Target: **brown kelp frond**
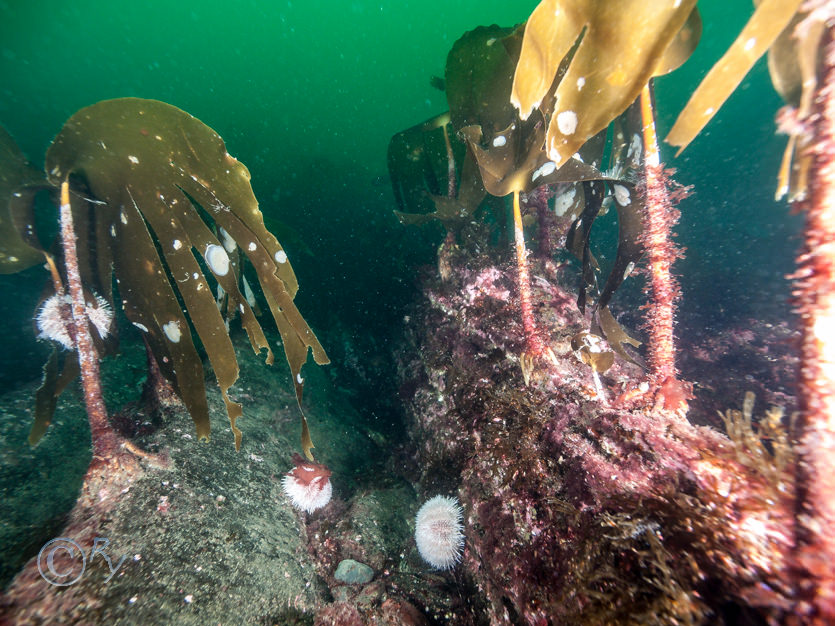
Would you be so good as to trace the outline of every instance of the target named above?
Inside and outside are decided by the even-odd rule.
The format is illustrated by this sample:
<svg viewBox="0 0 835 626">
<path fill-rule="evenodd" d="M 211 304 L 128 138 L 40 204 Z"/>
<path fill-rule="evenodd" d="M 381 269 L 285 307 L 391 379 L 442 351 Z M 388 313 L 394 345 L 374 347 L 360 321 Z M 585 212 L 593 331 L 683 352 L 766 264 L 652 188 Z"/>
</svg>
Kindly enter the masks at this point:
<svg viewBox="0 0 835 626">
<path fill-rule="evenodd" d="M 388 151 L 388 168 L 393 191 L 398 208 L 395 213 L 401 223 L 408 225 L 422 225 L 438 219 L 448 230 L 457 231 L 470 221 L 481 205 L 486 195 L 476 164 L 460 139 L 448 131 L 450 114 L 445 113 L 394 135 L 390 141 Z"/>
<path fill-rule="evenodd" d="M 815 150 L 812 147 L 812 127 L 814 95 L 817 91 L 823 51 L 822 39 L 824 32 L 826 17 L 811 8 L 811 12 L 798 12 L 769 49 L 768 60 L 772 84 L 787 104 L 777 115 L 778 131 L 789 136 L 778 176 L 778 184 L 775 196 L 778 200 L 786 194 L 790 202 L 805 200 Z"/>
<path fill-rule="evenodd" d="M 610 158 L 609 176 L 600 176 L 608 183 L 612 203 L 617 210 L 618 222 L 618 244 L 614 264 L 596 302 L 596 308 L 601 309 L 607 307 L 615 292 L 632 272 L 645 251 L 641 236 L 642 226 L 642 217 L 646 210 L 646 197 L 639 192 L 642 160 L 646 149 L 641 137 L 642 122 L 639 111 L 639 103 L 635 102 L 613 121 L 613 143 Z"/>
<path fill-rule="evenodd" d="M 28 438 L 28 443 L 33 446 L 37 444 L 44 435 L 54 416 L 58 398 L 66 387 L 79 375 L 79 367 L 78 360 L 72 352 L 69 356 L 62 355 L 55 347 L 43 368 L 43 375 L 41 385 L 36 392 L 33 423 Z M 64 357 L 62 365 L 58 362 Z"/>
<path fill-rule="evenodd" d="M 695 47 L 700 33 L 700 21 L 695 12 L 695 0 L 672 3 L 655 3 L 642 0 L 625 0 L 617 3 L 576 0 L 542 0 L 527 21 L 521 50 L 513 81 L 511 101 L 525 121 L 538 110 L 550 114 L 545 148 L 549 158 L 559 167 L 568 161 L 590 138 L 604 129 L 634 101 L 652 76 L 668 72 L 686 59 Z M 556 78 L 559 82 L 552 96 L 548 95 Z M 567 61 L 568 65 L 561 77 L 558 71 Z"/>
<path fill-rule="evenodd" d="M 293 303 L 298 284 L 284 250 L 264 226 L 246 167 L 228 154 L 220 136 L 202 122 L 171 105 L 151 100 L 125 98 L 101 102 L 81 110 L 69 119 L 47 152 L 46 167 L 49 181 L 56 186 L 69 178 L 75 192 L 72 202 L 79 232 L 94 233 L 82 263 L 83 278 L 110 297 L 110 265 L 118 283 L 123 307 L 130 321 L 143 331 L 161 369 L 185 403 L 202 439 L 210 434 L 202 364 L 192 339 L 192 327 L 203 344 L 216 376 L 239 448 L 241 435 L 234 423 L 242 409 L 226 394 L 239 375 L 232 343 L 207 278 L 211 275 L 228 296 L 240 316 L 254 350 L 266 349 L 269 364 L 274 356 L 247 299 L 239 289 L 240 269 L 235 260 L 240 249 L 252 264 L 281 335 L 299 401 L 302 389 L 301 368 L 310 349 L 317 363 L 328 363 L 327 355 Z M 92 204 L 84 198 L 92 198 L 101 203 Z"/>
<path fill-rule="evenodd" d="M 446 163 L 447 157 L 443 139 L 443 127 L 449 123 L 449 113 L 444 113 L 393 135 L 389 143 L 387 153 L 387 165 L 393 193 L 400 213 L 407 214 L 426 214 L 433 208 L 429 196 L 441 194 L 440 173 Z"/>
<path fill-rule="evenodd" d="M 27 243 L 17 227 L 9 210 L 10 201 L 14 194 L 20 194 L 22 188 L 43 182 L 43 174 L 29 163 L 12 138 L 4 128 L 0 127 L 0 274 L 8 274 L 18 272 L 44 261 L 43 255 Z"/>
<path fill-rule="evenodd" d="M 540 112 L 523 121 L 508 101 L 523 31 L 494 26 L 480 27 L 466 33 L 454 44 L 447 58 L 446 81 L 452 128 L 463 139 L 478 165 L 480 177 L 487 192 L 501 198 L 516 192 L 527 192 L 547 184 L 602 179 L 599 167 L 605 142 L 605 133 L 585 147 L 580 158 L 572 159 L 561 167 L 550 160 L 543 148 L 545 140 L 544 113 Z"/>
<path fill-rule="evenodd" d="M 790 22 L 802 3 L 802 0 L 761 0 L 754 13 L 735 41 L 725 54 L 713 67 L 693 94 L 666 138 L 667 142 L 680 148 L 679 153 L 695 138 L 736 88 L 757 60 L 764 54 Z"/>
<path fill-rule="evenodd" d="M 628 361 L 637 364 L 638 362 L 633 355 L 628 352 L 624 345 L 628 344 L 636 348 L 640 347 L 642 343 L 628 334 L 615 319 L 608 307 L 608 306 L 598 308 L 598 319 L 602 332 L 610 346 L 619 356 Z"/>
<path fill-rule="evenodd" d="M 568 236 L 569 245 L 584 265 L 578 305 L 584 310 L 588 289 L 598 298 L 596 306 L 605 307 L 616 290 L 634 268 L 642 253 L 640 238 L 642 199 L 635 191 L 635 175 L 638 170 L 642 151 L 640 132 L 641 120 L 634 107 L 619 114 L 610 157 L 610 176 L 600 172 L 606 141 L 606 127 L 578 147 L 577 154 L 560 165 L 551 159 L 544 148 L 546 139 L 545 118 L 550 109 L 539 110 L 523 121 L 508 103 L 522 35 L 522 29 L 505 29 L 492 26 L 478 28 L 463 35 L 452 48 L 447 60 L 446 79 L 453 127 L 465 141 L 479 168 L 479 175 L 488 193 L 499 197 L 533 190 L 560 183 L 576 183 L 574 198 L 583 197 L 584 207 L 574 223 Z M 604 181 L 608 184 L 618 213 L 620 233 L 616 258 L 612 269 L 602 290 L 598 289 L 589 242 L 592 225 L 600 212 L 605 192 Z M 555 80 L 564 80 L 562 67 Z"/>
<path fill-rule="evenodd" d="M 567 248 L 579 258 L 583 266 L 578 304 L 583 311 L 589 296 L 594 300 L 593 310 L 605 309 L 618 288 L 634 268 L 643 252 L 641 232 L 644 201 L 638 190 L 643 150 L 639 109 L 626 103 L 590 139 L 582 141 L 571 155 L 559 164 L 546 152 L 547 121 L 554 103 L 554 92 L 561 83 L 578 47 L 572 47 L 549 77 L 546 103 L 524 119 L 510 102 L 514 76 L 520 57 L 524 29 L 492 26 L 474 28 L 457 40 L 448 54 L 445 72 L 445 86 L 450 109 L 448 117 L 439 117 L 395 135 L 389 146 L 389 162 L 394 194 L 400 208 L 409 207 L 411 213 L 397 212 L 402 222 L 416 224 L 439 218 L 453 232 L 480 219 L 477 210 L 492 198 L 513 197 L 513 227 L 519 277 L 518 286 L 526 346 L 520 359 L 525 380 L 531 380 L 537 363 L 546 365 L 551 359 L 540 337 L 533 314 L 528 308 L 530 290 L 522 213 L 537 214 L 540 253 L 551 253 L 548 198 L 553 195 L 552 186 L 560 185 L 559 217 L 569 211 L 574 220 L 567 238 Z M 620 233 L 615 261 L 604 284 L 598 284 L 598 266 L 589 248 L 593 222 L 610 205 L 617 208 Z M 658 71 L 669 71 L 690 54 L 701 26 L 695 11 L 685 26 L 676 28 L 680 35 L 670 47 L 671 53 L 659 60 Z M 634 343 L 610 315 L 600 327 L 613 335 L 619 353 L 626 354 L 620 343 Z M 467 152 L 456 170 L 452 155 L 462 142 Z M 454 249 L 454 238 L 441 247 L 442 256 Z M 444 173 L 448 180 L 446 197 L 440 195 Z M 607 125 L 614 120 L 611 143 L 607 141 Z M 608 144 L 608 170 L 602 171 Z M 452 132 L 447 132 L 447 118 Z"/>
<path fill-rule="evenodd" d="M 494 26 L 480 26 L 464 34 L 454 43 L 447 56 L 445 70 L 446 91 L 452 127 L 457 132 L 470 125 L 477 125 L 481 127 L 486 138 L 491 141 L 495 134 L 509 127 L 516 118 L 515 111 L 506 98 L 509 90 L 522 33 L 514 28 Z"/>
</svg>

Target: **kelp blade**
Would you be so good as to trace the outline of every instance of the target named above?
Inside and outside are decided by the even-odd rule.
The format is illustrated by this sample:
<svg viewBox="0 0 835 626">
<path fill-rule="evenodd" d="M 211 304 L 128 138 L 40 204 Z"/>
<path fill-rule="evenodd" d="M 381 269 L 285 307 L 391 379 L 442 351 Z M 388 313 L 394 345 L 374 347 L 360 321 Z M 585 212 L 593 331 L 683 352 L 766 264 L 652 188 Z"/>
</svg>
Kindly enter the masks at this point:
<svg viewBox="0 0 835 626">
<path fill-rule="evenodd" d="M 665 71 L 669 63 L 663 62 L 665 53 L 687 21 L 695 5 L 695 0 L 685 0 L 676 3 L 641 0 L 622 0 L 618 2 L 590 2 L 586 0 L 544 0 L 534 11 L 527 23 L 521 51 L 513 82 L 511 101 L 525 119 L 536 108 L 548 109 L 552 104 L 543 101 L 564 58 L 579 41 L 567 70 L 557 86 L 546 142 L 546 153 L 559 167 L 572 157 L 588 139 L 605 128 L 635 100 L 646 83 L 658 71 Z"/>
<path fill-rule="evenodd" d="M 44 258 L 38 249 L 34 248 L 21 236 L 19 227 L 15 223 L 9 207 L 15 193 L 20 194 L 24 187 L 36 185 L 44 180 L 42 174 L 30 165 L 12 138 L 4 128 L 0 127 L 0 274 L 15 273 L 42 262 Z"/>
<path fill-rule="evenodd" d="M 235 353 L 206 277 L 211 275 L 222 285 L 238 312 L 255 350 L 267 349 L 267 360 L 272 363 L 272 352 L 246 298 L 239 292 L 237 268 L 228 256 L 240 248 L 252 262 L 283 339 L 285 353 L 292 372 L 297 397 L 301 397 L 301 368 L 311 350 L 317 363 L 328 363 L 326 353 L 292 302 L 299 285 L 287 257 L 275 237 L 267 231 L 251 187 L 249 170 L 228 153 L 218 133 L 187 113 L 160 101 L 126 98 L 101 102 L 77 112 L 64 126 L 47 153 L 46 166 L 50 181 L 57 184 L 67 177 L 81 178 L 93 197 L 104 203 L 96 206 L 98 245 L 114 250 L 114 269 L 127 317 L 144 332 L 164 375 L 175 385 L 195 422 L 199 437 L 208 437 L 209 425 L 202 366 L 192 340 L 192 329 L 201 340 L 217 377 L 238 448 L 241 434 L 234 424 L 242 409 L 226 393 L 239 376 Z M 182 314 L 178 297 L 185 303 L 187 315 Z M 220 228 L 231 236 L 231 241 L 220 236 Z M 198 207 L 212 218 L 205 221 Z M 209 269 L 205 274 L 200 261 Z"/>
<path fill-rule="evenodd" d="M 763 55 L 789 23 L 801 4 L 803 0 L 764 0 L 757 8 L 737 38 L 722 58 L 713 66 L 679 115 L 665 141 L 680 148 L 679 153 L 698 135 L 744 78 L 757 60 Z"/>
</svg>

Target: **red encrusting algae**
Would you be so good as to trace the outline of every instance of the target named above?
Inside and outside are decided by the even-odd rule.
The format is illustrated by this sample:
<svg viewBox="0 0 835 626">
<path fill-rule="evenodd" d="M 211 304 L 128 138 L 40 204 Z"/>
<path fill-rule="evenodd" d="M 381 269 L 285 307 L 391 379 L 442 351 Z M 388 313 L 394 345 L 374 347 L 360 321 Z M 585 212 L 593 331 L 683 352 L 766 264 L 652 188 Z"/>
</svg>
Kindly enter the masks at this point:
<svg viewBox="0 0 835 626">
<path fill-rule="evenodd" d="M 681 214 L 674 205 L 689 194 L 689 189 L 676 185 L 670 178 L 671 172 L 664 169 L 660 161 L 650 89 L 648 84 L 641 93 L 641 106 L 644 135 L 644 169 L 643 192 L 645 199 L 645 207 L 642 236 L 649 270 L 648 301 L 644 308 L 648 312 L 646 325 L 649 335 L 647 357 L 651 390 L 655 395 L 655 407 L 667 410 L 686 410 L 688 401 L 692 396 L 692 384 L 679 380 L 675 362 L 674 320 L 676 303 L 681 294 L 679 285 L 672 273 L 672 265 L 678 259 L 683 257 L 683 250 L 673 242 L 673 229 Z"/>
<path fill-rule="evenodd" d="M 813 161 L 807 198 L 795 204 L 806 216 L 803 247 L 795 274 L 795 302 L 802 328 L 801 365 L 799 381 L 800 409 L 798 454 L 797 557 L 798 580 L 796 613 L 803 616 L 804 624 L 835 624 L 835 472 L 832 468 L 835 464 L 835 41 L 831 26 L 827 26 L 821 86 L 817 93 L 816 104 L 811 116 Z"/>
<path fill-rule="evenodd" d="M 533 375 L 540 367 L 554 364 L 556 360 L 551 348 L 546 345 L 537 327 L 533 311 L 531 296 L 531 284 L 528 266 L 528 254 L 525 243 L 519 196 L 519 190 L 513 192 L 514 237 L 517 267 L 517 286 L 520 305 L 525 347 L 520 357 L 520 362 L 525 383 L 530 384 Z"/>
<path fill-rule="evenodd" d="M 553 329 L 550 342 L 557 359 L 544 379 L 530 388 L 522 385 L 514 357 L 525 338 L 515 302 L 507 297 L 507 287 L 517 279 L 512 268 L 498 268 L 486 257 L 458 258 L 449 280 L 426 286 L 427 306 L 413 319 L 415 344 L 405 351 L 400 371 L 414 391 L 407 400 L 423 486 L 456 492 L 465 512 L 466 551 L 458 575 L 485 595 L 484 620 L 495 624 L 584 623 L 698 623 L 727 609 L 778 615 L 790 605 L 788 574 L 792 545 L 794 460 L 775 419 L 774 446 L 765 447 L 747 409 L 729 414 L 733 437 L 689 423 L 679 412 L 603 407 L 588 388 L 590 372 L 579 365 L 570 348 L 571 337 L 587 325 L 571 294 L 557 284 L 543 262 L 532 258 L 531 305 L 542 325 Z M 602 377 L 609 388 L 641 376 L 640 367 L 618 360 Z"/>
</svg>

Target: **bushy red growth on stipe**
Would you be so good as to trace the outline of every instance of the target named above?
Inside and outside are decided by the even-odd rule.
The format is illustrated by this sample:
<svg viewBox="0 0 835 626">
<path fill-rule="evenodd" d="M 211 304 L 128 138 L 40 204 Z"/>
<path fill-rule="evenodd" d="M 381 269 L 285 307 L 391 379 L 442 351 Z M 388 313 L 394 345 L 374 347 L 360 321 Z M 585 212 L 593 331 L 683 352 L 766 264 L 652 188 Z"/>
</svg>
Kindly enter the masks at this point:
<svg viewBox="0 0 835 626">
<path fill-rule="evenodd" d="M 798 479 L 799 507 L 803 514 L 798 520 L 796 562 L 799 574 L 797 612 L 803 613 L 807 624 L 831 624 L 835 619 L 835 575 L 831 566 L 835 555 L 835 473 L 831 470 L 835 459 L 835 299 L 835 39 L 829 28 L 822 62 L 822 86 L 817 92 L 812 113 L 804 122 L 809 123 L 813 133 L 813 161 L 810 171 L 808 198 L 795 204 L 806 216 L 803 247 L 795 274 L 794 298 L 802 331 L 800 380 L 800 414 L 798 434 L 800 458 Z M 821 4 L 819 9 L 831 18 L 832 8 Z"/>
<path fill-rule="evenodd" d="M 645 170 L 646 176 L 643 190 L 646 207 L 644 215 L 643 244 L 646 250 L 649 279 L 646 289 L 649 301 L 644 307 L 648 313 L 646 325 L 649 335 L 647 360 L 650 368 L 650 381 L 657 389 L 666 381 L 676 379 L 675 354 L 673 328 L 676 303 L 681 294 L 679 285 L 672 273 L 672 265 L 678 259 L 683 257 L 684 250 L 673 242 L 673 229 L 681 214 L 673 205 L 689 195 L 690 188 L 679 185 L 672 180 L 673 170 L 664 170 L 662 166 L 646 165 Z"/>
</svg>

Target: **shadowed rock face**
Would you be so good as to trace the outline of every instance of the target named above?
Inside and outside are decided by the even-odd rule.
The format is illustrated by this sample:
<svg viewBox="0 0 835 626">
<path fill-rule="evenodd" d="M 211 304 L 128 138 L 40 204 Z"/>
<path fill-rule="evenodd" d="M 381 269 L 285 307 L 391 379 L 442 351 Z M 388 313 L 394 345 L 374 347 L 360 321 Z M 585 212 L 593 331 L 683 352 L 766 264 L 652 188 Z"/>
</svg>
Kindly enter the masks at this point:
<svg viewBox="0 0 835 626">
<path fill-rule="evenodd" d="M 5 493 L 0 510 L 8 522 L 2 533 L 9 563 L 1 572 L 5 582 L 50 539 L 64 535 L 78 541 L 88 556 L 95 536 L 110 539 L 105 551 L 115 565 L 126 555 L 117 575 L 105 583 L 109 568 L 100 556 L 88 562 L 86 572 L 74 586 L 54 588 L 42 579 L 33 562 L 0 596 L 0 614 L 6 623 L 34 624 L 42 616 L 61 616 L 73 623 L 160 623 L 197 624 L 223 622 L 233 613 L 242 623 L 313 624 L 315 613 L 333 613 L 330 603 L 341 598 L 367 614 L 417 611 L 407 602 L 423 567 L 415 554 L 403 572 L 400 555 L 409 553 L 410 523 L 418 504 L 411 486 L 382 464 L 389 446 L 378 447 L 356 424 L 362 420 L 320 367 L 310 370 L 306 406 L 320 433 L 317 450 L 333 471 L 334 499 L 312 515 L 296 511 L 282 490 L 281 476 L 291 468 L 290 457 L 298 442 L 298 419 L 293 390 L 277 384 L 288 371 L 264 367 L 239 333 L 232 338 L 240 353 L 241 381 L 234 389 L 247 403 L 247 435 L 238 453 L 223 436 L 198 445 L 183 405 L 170 406 L 160 428 L 135 438 L 138 446 L 168 454 L 168 467 L 147 467 L 111 502 L 105 518 L 88 517 L 63 530 L 60 523 L 75 500 L 89 457 L 89 431 L 85 432 L 84 407 L 75 394 L 61 396 L 56 420 L 37 448 L 26 446 L 28 423 L 12 419 L 7 407 L 29 405 L 32 387 L 0 397 L 4 420 L 0 432 L 0 444 L 18 452 L 15 459 L 3 454 L 1 471 L 22 479 Z M 145 363 L 145 349 L 139 342 L 124 340 L 120 358 L 103 362 L 103 379 L 108 405 L 124 407 L 118 417 L 139 422 L 150 418 L 144 406 L 132 404 L 136 373 Z M 346 585 L 335 577 L 338 563 L 346 558 L 359 561 L 374 569 L 374 580 L 368 585 Z M 213 432 L 229 433 L 220 390 L 209 387 L 207 396 Z M 448 599 L 448 589 L 431 593 L 438 604 Z M 276 332 L 267 334 L 272 343 L 278 339 Z"/>
</svg>

